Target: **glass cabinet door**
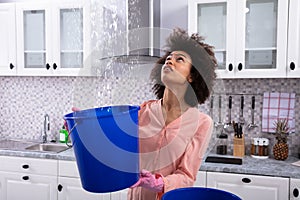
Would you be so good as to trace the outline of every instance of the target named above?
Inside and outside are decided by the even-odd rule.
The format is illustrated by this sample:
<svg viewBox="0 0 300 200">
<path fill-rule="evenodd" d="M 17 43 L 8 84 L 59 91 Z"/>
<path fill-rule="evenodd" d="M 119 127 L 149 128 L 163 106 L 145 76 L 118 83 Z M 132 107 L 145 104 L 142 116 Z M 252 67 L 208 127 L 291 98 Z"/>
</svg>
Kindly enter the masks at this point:
<svg viewBox="0 0 300 200">
<path fill-rule="evenodd" d="M 286 57 L 287 35 L 288 9 L 288 1 L 284 0 L 245 0 L 243 1 L 237 1 L 237 31 L 236 29 L 237 38 L 244 38 L 236 41 L 236 60 L 235 64 L 236 68 L 236 77 L 241 78 L 258 77 L 256 78 L 275 77 L 286 77 L 286 67 L 285 63 Z"/>
<path fill-rule="evenodd" d="M 220 2 L 218 3 L 214 3 L 198 4 L 197 11 L 197 33 L 205 37 L 205 42 L 215 47 L 215 55 L 217 59 L 218 63 L 218 69 L 225 69 L 226 63 L 226 21 L 227 11 L 226 2 Z"/>
<path fill-rule="evenodd" d="M 235 58 L 235 19 L 235 5 L 234 1 L 224 0 L 189 0 L 188 6 L 189 18 L 188 23 L 189 21 L 188 27 L 190 34 L 194 33 L 198 33 L 204 37 L 206 43 L 214 46 L 215 55 L 217 59 L 218 64 L 217 69 L 217 73 L 219 78 L 232 77 L 234 73 L 229 73 L 229 68 L 233 69 L 233 65 Z"/>
<path fill-rule="evenodd" d="M 245 69 L 269 69 L 276 68 L 277 39 L 277 22 L 278 4 L 277 0 L 265 0 L 261 1 L 253 0 L 247 0 L 246 7 L 246 33 L 245 56 Z"/>
<path fill-rule="evenodd" d="M 45 10 L 29 10 L 23 12 L 24 42 L 24 67 L 27 68 L 45 68 L 46 63 L 46 59 L 45 32 Z"/>
<path fill-rule="evenodd" d="M 82 8 L 75 8 L 73 9 L 61 9 L 60 12 L 60 68 L 81 68 L 83 65 L 83 15 Z"/>
</svg>

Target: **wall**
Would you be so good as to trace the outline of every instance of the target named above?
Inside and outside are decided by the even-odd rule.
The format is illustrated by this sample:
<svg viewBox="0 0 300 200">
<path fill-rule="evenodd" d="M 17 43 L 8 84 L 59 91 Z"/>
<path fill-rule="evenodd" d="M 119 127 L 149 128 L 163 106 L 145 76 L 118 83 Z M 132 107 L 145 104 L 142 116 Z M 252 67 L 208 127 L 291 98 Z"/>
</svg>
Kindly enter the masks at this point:
<svg viewBox="0 0 300 200">
<path fill-rule="evenodd" d="M 77 106 L 83 108 L 113 104 L 139 104 L 149 99 L 153 99 L 154 95 L 151 92 L 151 85 L 147 79 L 151 66 L 135 67 L 133 71 L 129 71 L 125 68 L 118 71 L 117 76 L 112 71 L 108 71 L 105 77 L 90 78 L 76 77 L 0 77 L 0 138 L 11 138 L 29 140 L 41 140 L 40 135 L 43 128 L 43 118 L 46 113 L 50 114 L 51 128 L 51 132 L 50 139 L 56 139 L 59 130 L 63 124 L 63 116 L 71 111 L 71 106 Z M 274 136 L 266 133 L 261 133 L 261 119 L 262 97 L 263 92 L 296 92 L 296 110 L 295 114 L 296 122 L 296 133 L 289 136 L 288 142 L 290 149 L 290 154 L 297 154 L 300 143 L 299 129 L 300 123 L 300 103 L 299 99 L 300 89 L 298 85 L 299 79 L 229 79 L 225 80 L 220 80 L 216 83 L 223 90 L 216 90 L 215 96 L 222 95 L 223 104 L 222 115 L 223 122 L 227 122 L 228 110 L 226 109 L 228 94 L 233 95 L 233 103 L 232 118 L 236 120 L 239 114 L 238 105 L 239 94 L 245 94 L 245 107 L 244 114 L 247 125 L 250 121 L 250 97 L 254 94 L 257 100 L 257 108 L 255 114 L 255 122 L 259 127 L 245 132 L 247 145 L 247 152 L 249 152 L 249 146 L 250 138 L 259 136 L 263 137 L 267 137 L 273 140 Z M 166 29 L 167 34 L 175 26 L 187 29 L 187 1 L 175 0 L 171 2 L 167 0 L 161 0 L 161 25 L 162 29 Z M 208 100 L 205 105 L 200 106 L 199 109 L 206 113 L 210 114 L 209 104 Z M 218 120 L 216 110 L 214 110 L 212 118 L 216 121 Z M 215 128 L 214 137 L 218 134 L 219 130 Z M 122 18 L 119 24 L 124 24 Z M 232 140 L 232 134 L 230 134 L 229 140 Z M 166 37 L 162 34 L 162 39 Z"/>
<path fill-rule="evenodd" d="M 45 113 L 50 114 L 51 130 L 51 139 L 55 139 L 58 135 L 59 130 L 63 124 L 63 116 L 71 111 L 71 106 L 76 106 L 84 108 L 114 104 L 139 104 L 149 99 L 155 98 L 151 91 L 151 84 L 147 79 L 149 72 L 149 68 L 142 69 L 137 67 L 132 73 L 125 74 L 121 77 L 116 77 L 112 76 L 108 79 L 103 79 L 103 77 L 94 78 L 72 77 L 0 77 L 0 138 L 12 138 L 30 140 L 39 140 L 43 125 L 43 118 Z M 227 122 L 228 116 L 228 94 L 233 95 L 233 100 L 232 119 L 238 122 L 239 110 L 239 102 L 240 94 L 245 94 L 245 100 L 244 117 L 247 125 L 251 122 L 250 115 L 250 100 L 253 93 L 256 97 L 255 122 L 259 127 L 249 130 L 245 129 L 246 142 L 247 146 L 247 153 L 249 153 L 250 137 L 265 137 L 270 138 L 273 144 L 275 136 L 267 133 L 261 133 L 261 128 L 262 96 L 263 92 L 296 92 L 295 116 L 296 122 L 296 133 L 290 135 L 288 139 L 291 154 L 297 155 L 300 144 L 299 130 L 300 126 L 300 89 L 298 85 L 299 79 L 229 79 L 227 80 L 218 80 L 215 96 L 222 95 L 222 122 Z M 211 114 L 208 100 L 205 105 L 200 106 L 199 109 L 207 114 Z M 214 104 L 213 119 L 218 122 L 218 110 Z M 213 137 L 215 137 L 220 131 L 217 127 Z M 229 141 L 232 140 L 233 134 L 229 134 Z"/>
</svg>

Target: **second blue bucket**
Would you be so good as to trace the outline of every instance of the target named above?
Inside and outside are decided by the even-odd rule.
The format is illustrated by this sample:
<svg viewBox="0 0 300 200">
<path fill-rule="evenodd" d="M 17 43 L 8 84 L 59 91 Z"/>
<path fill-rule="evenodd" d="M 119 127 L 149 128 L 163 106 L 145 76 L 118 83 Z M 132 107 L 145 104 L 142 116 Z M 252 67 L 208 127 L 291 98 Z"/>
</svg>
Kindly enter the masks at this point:
<svg viewBox="0 0 300 200">
<path fill-rule="evenodd" d="M 84 189 L 90 192 L 101 193 L 117 191 L 127 188 L 131 186 L 138 181 L 139 177 L 138 134 L 138 106 L 123 105 L 121 106 L 110 106 L 73 112 L 64 116 L 65 121 L 66 120 L 74 151 L 82 185 Z"/>
<path fill-rule="evenodd" d="M 162 198 L 162 200 L 181 200 L 185 199 L 192 200 L 242 200 L 239 197 L 229 192 L 217 189 L 210 188 L 196 187 L 189 187 L 187 188 L 183 188 L 175 189 L 165 193 Z"/>
</svg>

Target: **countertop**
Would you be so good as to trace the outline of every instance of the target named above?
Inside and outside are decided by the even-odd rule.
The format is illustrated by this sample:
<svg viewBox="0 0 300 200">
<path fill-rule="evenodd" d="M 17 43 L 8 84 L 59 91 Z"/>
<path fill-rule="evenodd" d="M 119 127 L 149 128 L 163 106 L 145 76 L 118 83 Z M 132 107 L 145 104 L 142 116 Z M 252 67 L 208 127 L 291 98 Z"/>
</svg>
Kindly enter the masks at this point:
<svg viewBox="0 0 300 200">
<path fill-rule="evenodd" d="M 242 165 L 230 164 L 214 163 L 210 163 L 203 161 L 200 168 L 200 171 L 224 172 L 231 173 L 261 175 L 294 178 L 300 178 L 300 167 L 292 165 L 293 162 L 299 161 L 299 159 L 291 156 L 289 156 L 287 160 L 283 161 L 279 161 L 272 158 L 265 159 L 261 159 L 253 158 L 250 156 L 244 156 Z M 27 157 L 36 158 L 49 159 L 64 160 L 75 161 L 74 153 L 72 148 L 68 149 L 68 150 L 58 153 L 34 152 L 30 151 L 10 150 L 0 150 L 0 156 L 10 156 Z"/>
</svg>

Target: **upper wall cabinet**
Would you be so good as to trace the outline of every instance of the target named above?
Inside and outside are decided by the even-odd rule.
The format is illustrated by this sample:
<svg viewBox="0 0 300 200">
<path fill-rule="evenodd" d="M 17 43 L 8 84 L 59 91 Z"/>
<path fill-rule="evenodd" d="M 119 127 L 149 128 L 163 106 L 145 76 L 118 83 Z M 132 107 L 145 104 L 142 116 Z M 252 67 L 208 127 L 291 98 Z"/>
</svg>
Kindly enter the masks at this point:
<svg viewBox="0 0 300 200">
<path fill-rule="evenodd" d="M 288 77 L 296 78 L 300 78 L 300 1 L 298 0 L 290 0 L 289 14 L 288 35 L 288 46 L 287 67 L 287 73 Z"/>
<path fill-rule="evenodd" d="M 287 65 L 287 55 L 288 13 L 288 9 L 289 1 L 285 0 L 189 0 L 189 33 L 197 32 L 206 38 L 206 42 L 214 46 L 216 55 L 218 62 L 218 68 L 217 72 L 219 78 L 259 78 L 286 77 Z"/>
<path fill-rule="evenodd" d="M 19 75 L 42 75 L 49 76 L 64 75 L 69 76 L 84 75 L 88 75 L 90 66 L 88 61 L 90 45 L 89 40 L 90 26 L 88 25 L 90 20 L 89 12 L 90 6 L 88 1 L 77 1 L 62 1 L 24 2 L 16 3 L 16 16 L 17 38 L 17 62 L 18 66 L 17 70 Z"/>
<path fill-rule="evenodd" d="M 13 3 L 1 3 L 0 6 L 0 60 L 0 76 L 9 75 L 15 75 L 16 73 L 16 37 L 15 32 L 16 34 L 15 19 L 15 4 Z"/>
</svg>

